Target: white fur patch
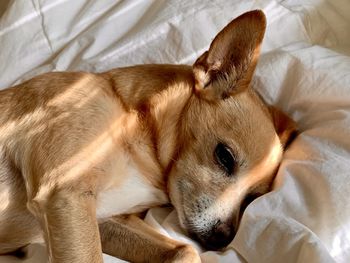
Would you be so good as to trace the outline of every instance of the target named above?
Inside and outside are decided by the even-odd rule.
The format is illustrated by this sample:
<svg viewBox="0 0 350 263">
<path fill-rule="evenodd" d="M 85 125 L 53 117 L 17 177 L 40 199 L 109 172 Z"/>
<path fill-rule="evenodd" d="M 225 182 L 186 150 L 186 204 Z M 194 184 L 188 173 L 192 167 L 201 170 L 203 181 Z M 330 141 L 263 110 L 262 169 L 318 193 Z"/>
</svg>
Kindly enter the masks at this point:
<svg viewBox="0 0 350 263">
<path fill-rule="evenodd" d="M 168 203 L 168 197 L 163 191 L 151 185 L 132 165 L 128 170 L 127 178 L 118 186 L 99 193 L 97 200 L 97 208 L 96 213 L 98 219 L 103 219 L 114 215 L 125 214 L 140 212 L 152 206 Z"/>
</svg>

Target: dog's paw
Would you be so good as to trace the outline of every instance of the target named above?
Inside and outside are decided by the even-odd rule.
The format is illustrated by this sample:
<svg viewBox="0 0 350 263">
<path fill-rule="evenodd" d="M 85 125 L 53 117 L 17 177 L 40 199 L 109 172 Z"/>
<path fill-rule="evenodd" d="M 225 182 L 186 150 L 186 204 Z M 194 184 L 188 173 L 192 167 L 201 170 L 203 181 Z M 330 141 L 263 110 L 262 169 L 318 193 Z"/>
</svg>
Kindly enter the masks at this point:
<svg viewBox="0 0 350 263">
<path fill-rule="evenodd" d="M 192 246 L 188 245 L 184 245 L 179 247 L 167 255 L 167 256 L 164 262 L 169 263 L 181 263 L 179 262 L 188 263 L 201 263 L 201 261 L 200 257 L 198 253 Z"/>
</svg>

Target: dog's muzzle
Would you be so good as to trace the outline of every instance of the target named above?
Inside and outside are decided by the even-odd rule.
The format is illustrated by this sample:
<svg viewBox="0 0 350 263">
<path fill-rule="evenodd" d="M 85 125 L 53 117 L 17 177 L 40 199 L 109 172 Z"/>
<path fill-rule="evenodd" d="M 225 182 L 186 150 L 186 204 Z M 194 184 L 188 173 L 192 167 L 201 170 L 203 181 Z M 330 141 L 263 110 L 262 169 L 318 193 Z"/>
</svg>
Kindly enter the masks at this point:
<svg viewBox="0 0 350 263">
<path fill-rule="evenodd" d="M 232 221 L 225 222 L 221 222 L 221 220 L 218 220 L 213 226 L 210 230 L 202 234 L 198 233 L 191 232 L 190 234 L 202 244 L 202 246 L 209 250 L 218 250 L 223 248 L 227 246 L 233 239 L 235 235 L 234 226 L 232 225 Z"/>
</svg>

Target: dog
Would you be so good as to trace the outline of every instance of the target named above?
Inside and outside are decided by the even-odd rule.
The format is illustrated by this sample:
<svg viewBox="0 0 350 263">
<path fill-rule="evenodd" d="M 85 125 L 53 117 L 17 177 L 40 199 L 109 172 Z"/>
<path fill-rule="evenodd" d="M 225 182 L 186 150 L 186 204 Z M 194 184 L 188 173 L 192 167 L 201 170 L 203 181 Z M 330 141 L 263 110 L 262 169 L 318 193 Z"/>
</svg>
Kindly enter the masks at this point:
<svg viewBox="0 0 350 263">
<path fill-rule="evenodd" d="M 281 111 L 265 103 L 250 86 L 266 26 L 266 20 L 262 11 L 256 10 L 245 13 L 231 21 L 213 40 L 208 50 L 197 59 L 193 66 L 179 65 L 142 65 L 114 69 L 103 73 L 71 72 L 55 72 L 43 74 L 23 83 L 0 92 L 0 254 L 11 253 L 31 243 L 45 241 L 50 262 L 102 262 L 102 252 L 133 262 L 200 262 L 200 257 L 193 247 L 163 236 L 144 223 L 141 218 L 144 211 L 152 207 L 171 204 L 175 207 L 181 226 L 206 248 L 216 250 L 227 246 L 233 238 L 246 205 L 256 197 L 268 192 L 286 146 L 296 132 L 296 123 Z"/>
</svg>

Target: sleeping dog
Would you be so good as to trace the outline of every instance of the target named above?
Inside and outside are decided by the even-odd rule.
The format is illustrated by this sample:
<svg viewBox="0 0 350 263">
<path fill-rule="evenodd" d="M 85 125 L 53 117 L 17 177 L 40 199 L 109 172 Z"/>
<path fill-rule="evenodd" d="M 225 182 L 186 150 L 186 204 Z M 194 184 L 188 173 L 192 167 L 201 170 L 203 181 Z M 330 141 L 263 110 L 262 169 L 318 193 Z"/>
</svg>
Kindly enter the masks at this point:
<svg viewBox="0 0 350 263">
<path fill-rule="evenodd" d="M 30 243 L 46 241 L 50 262 L 102 262 L 102 252 L 135 262 L 201 262 L 198 253 L 190 246 L 163 236 L 145 224 L 139 214 L 152 207 L 171 203 L 176 209 L 181 226 L 207 249 L 219 249 L 226 246 L 233 238 L 245 205 L 255 197 L 267 192 L 281 160 L 284 148 L 295 131 L 295 123 L 279 110 L 265 104 L 250 86 L 266 26 L 265 15 L 260 11 L 250 11 L 233 20 L 214 38 L 208 50 L 198 58 L 192 67 L 183 65 L 143 65 L 116 69 L 97 74 L 82 72 L 58 72 L 45 74 L 0 92 L 0 254 L 11 253 Z"/>
</svg>

